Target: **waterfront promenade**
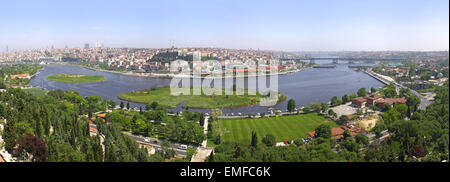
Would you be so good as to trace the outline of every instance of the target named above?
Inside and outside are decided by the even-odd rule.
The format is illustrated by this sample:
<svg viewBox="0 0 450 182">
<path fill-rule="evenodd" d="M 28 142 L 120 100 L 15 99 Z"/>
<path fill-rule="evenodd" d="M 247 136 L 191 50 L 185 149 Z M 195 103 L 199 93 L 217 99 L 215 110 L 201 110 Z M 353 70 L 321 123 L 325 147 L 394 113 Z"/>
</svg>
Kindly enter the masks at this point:
<svg viewBox="0 0 450 182">
<path fill-rule="evenodd" d="M 410 89 L 407 87 L 397 82 L 393 79 L 389 77 L 376 73 L 371 70 L 368 70 L 364 72 L 374 78 L 387 85 L 388 85 L 391 83 L 393 83 L 396 88 L 398 94 L 400 89 L 406 89 L 410 90 L 410 92 L 420 98 L 421 102 L 420 107 L 418 107 L 422 110 L 425 110 L 427 106 L 431 104 L 433 102 L 431 101 L 430 101 L 425 97 L 419 93 L 414 90 Z"/>
</svg>

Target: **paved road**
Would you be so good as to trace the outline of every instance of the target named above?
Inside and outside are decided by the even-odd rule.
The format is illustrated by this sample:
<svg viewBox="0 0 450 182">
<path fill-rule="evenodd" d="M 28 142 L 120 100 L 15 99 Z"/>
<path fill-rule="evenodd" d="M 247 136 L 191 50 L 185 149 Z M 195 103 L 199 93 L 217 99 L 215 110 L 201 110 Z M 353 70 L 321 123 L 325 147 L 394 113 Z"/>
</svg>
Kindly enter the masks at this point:
<svg viewBox="0 0 450 182">
<path fill-rule="evenodd" d="M 203 125 L 204 129 L 204 132 L 205 136 L 208 136 L 207 135 L 208 129 L 208 122 L 209 116 L 206 116 L 204 120 L 204 127 Z M 207 147 L 207 137 L 206 137 L 206 139 L 203 141 L 201 146 L 206 148 Z"/>
<path fill-rule="evenodd" d="M 409 89 L 411 93 L 415 95 L 420 98 L 421 102 L 420 106 L 419 107 L 420 110 L 425 110 L 427 106 L 431 104 L 433 102 L 431 101 L 430 101 L 423 96 L 417 92 L 402 85 L 401 84 L 394 81 L 387 80 L 381 77 L 378 77 L 376 73 L 370 70 L 368 70 L 367 73 L 374 75 L 372 76 L 377 76 L 377 78 L 381 81 L 385 83 L 394 83 L 394 84 L 398 93 L 401 87 L 402 88 Z"/>
<path fill-rule="evenodd" d="M 205 159 L 210 155 L 213 150 L 213 148 L 208 148 L 207 145 L 207 137 L 202 143 L 202 145 L 198 147 L 197 146 L 197 151 L 195 155 L 192 156 L 191 161 L 192 162 L 204 162 Z M 208 129 L 208 122 L 209 116 L 205 117 L 204 128 L 204 134 L 207 135 Z"/>
<path fill-rule="evenodd" d="M 156 150 L 160 150 L 161 148 L 162 143 L 167 140 L 163 140 L 152 138 L 150 138 L 150 142 L 145 142 L 145 137 L 137 136 L 127 132 L 124 132 L 124 135 L 125 134 L 136 140 L 137 142 L 141 144 L 148 145 L 152 146 Z M 171 141 L 171 148 L 175 151 L 177 155 L 186 157 L 185 156 L 187 155 L 187 151 L 185 150 L 179 149 L 179 146 L 183 144 L 176 143 L 172 143 Z M 196 146 L 192 146 L 188 145 L 188 147 L 194 147 Z"/>
<path fill-rule="evenodd" d="M 394 82 L 394 85 L 398 88 L 396 89 L 400 90 L 400 88 L 409 89 L 411 93 L 415 95 L 419 98 L 420 98 L 421 102 L 420 106 L 419 107 L 420 110 L 426 110 L 426 108 L 433 102 L 431 101 L 430 101 L 425 97 L 419 93 L 414 90 L 410 89 L 409 88 L 402 85 L 396 82 Z"/>
</svg>

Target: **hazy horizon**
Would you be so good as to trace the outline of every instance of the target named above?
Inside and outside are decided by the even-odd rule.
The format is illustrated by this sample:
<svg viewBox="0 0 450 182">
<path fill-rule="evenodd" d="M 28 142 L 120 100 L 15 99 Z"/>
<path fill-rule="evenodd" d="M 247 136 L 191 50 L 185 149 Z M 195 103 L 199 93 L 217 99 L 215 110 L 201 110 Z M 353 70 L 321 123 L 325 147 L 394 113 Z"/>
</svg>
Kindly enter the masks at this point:
<svg viewBox="0 0 450 182">
<path fill-rule="evenodd" d="M 0 29 L 0 52 L 5 52 L 8 45 L 8 51 L 46 48 L 83 47 L 86 42 L 92 47 L 98 42 L 107 47 L 124 48 L 167 48 L 173 44 L 177 47 L 201 47 L 304 52 L 371 51 L 449 51 L 449 1 L 445 0 L 422 1 L 418 0 L 400 0 L 358 1 L 346 0 L 337 2 L 329 0 L 317 1 L 294 1 L 290 0 L 274 1 L 248 1 L 226 0 L 208 1 L 204 0 L 184 1 L 142 1 L 138 0 L 126 1 L 62 1 L 45 0 L 43 1 L 11 1 L 3 2 L 4 10 L 0 11 L 1 22 Z"/>
</svg>

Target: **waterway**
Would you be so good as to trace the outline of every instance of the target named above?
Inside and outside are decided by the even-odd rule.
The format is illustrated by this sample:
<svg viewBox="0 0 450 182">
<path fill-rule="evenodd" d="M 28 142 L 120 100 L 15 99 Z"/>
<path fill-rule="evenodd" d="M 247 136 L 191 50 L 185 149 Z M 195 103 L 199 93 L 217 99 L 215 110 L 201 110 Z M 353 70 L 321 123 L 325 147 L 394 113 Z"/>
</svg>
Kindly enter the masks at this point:
<svg viewBox="0 0 450 182">
<path fill-rule="evenodd" d="M 332 97 L 336 96 L 340 97 L 346 94 L 356 93 L 359 88 L 366 88 L 368 91 L 372 87 L 378 88 L 384 86 L 382 83 L 362 72 L 358 72 L 349 68 L 347 64 L 340 64 L 335 68 L 313 68 L 298 72 L 282 75 L 278 75 L 278 87 L 279 91 L 287 96 L 286 101 L 280 102 L 276 105 L 272 107 L 276 110 L 280 110 L 285 111 L 287 107 L 287 100 L 294 99 L 298 107 L 303 106 L 307 106 L 314 102 L 329 102 Z M 131 76 L 107 72 L 96 71 L 78 66 L 66 66 L 48 65 L 37 75 L 31 80 L 30 85 L 40 87 L 49 90 L 59 89 L 64 90 L 78 90 L 81 95 L 86 96 L 97 95 L 103 98 L 112 99 L 118 104 L 122 101 L 117 98 L 118 94 L 126 92 L 135 91 L 151 88 L 153 86 L 164 86 L 170 84 L 171 79 L 165 78 L 158 78 Z M 70 83 L 57 82 L 46 80 L 47 76 L 60 73 L 67 74 L 78 74 L 101 75 L 105 77 L 105 81 L 92 83 L 80 83 L 76 84 Z M 256 105 L 253 106 L 229 109 L 222 109 L 223 113 L 228 114 L 233 113 L 235 114 L 240 113 L 244 114 L 253 113 L 267 112 L 268 107 Z M 197 111 L 209 112 L 209 109 L 189 109 L 194 112 Z M 142 104 L 134 103 L 130 103 L 131 107 L 145 106 Z M 172 110 L 176 112 L 184 109 L 180 106 Z M 327 61 L 323 61 L 318 64 L 327 64 Z M 244 83 L 247 83 L 247 78 Z"/>
</svg>

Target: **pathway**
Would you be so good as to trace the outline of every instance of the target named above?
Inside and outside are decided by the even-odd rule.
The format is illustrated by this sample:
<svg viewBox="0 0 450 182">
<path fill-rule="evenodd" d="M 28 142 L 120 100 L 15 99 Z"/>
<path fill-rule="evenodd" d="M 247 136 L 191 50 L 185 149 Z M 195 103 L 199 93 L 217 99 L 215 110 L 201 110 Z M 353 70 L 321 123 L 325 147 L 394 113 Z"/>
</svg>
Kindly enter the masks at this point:
<svg viewBox="0 0 450 182">
<path fill-rule="evenodd" d="M 213 152 L 213 148 L 208 148 L 207 145 L 207 137 L 202 143 L 202 145 L 198 147 L 197 148 L 196 154 L 192 156 L 191 161 L 192 162 L 204 162 L 207 157 Z M 208 122 L 209 116 L 207 116 L 206 118 L 205 116 L 204 127 L 204 133 L 206 137 L 208 130 Z"/>
</svg>

